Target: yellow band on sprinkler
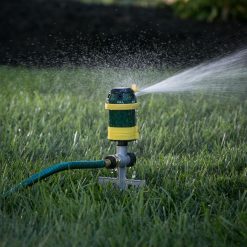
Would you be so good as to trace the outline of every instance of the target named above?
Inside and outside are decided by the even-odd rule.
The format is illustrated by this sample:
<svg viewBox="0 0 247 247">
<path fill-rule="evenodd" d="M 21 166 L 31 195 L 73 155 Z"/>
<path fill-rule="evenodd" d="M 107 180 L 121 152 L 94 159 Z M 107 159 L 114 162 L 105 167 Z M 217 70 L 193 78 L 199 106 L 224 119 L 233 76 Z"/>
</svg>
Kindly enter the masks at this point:
<svg viewBox="0 0 247 247">
<path fill-rule="evenodd" d="M 122 140 L 123 141 L 131 141 L 139 139 L 138 125 L 133 127 L 108 127 L 108 139 L 114 141 Z"/>
<path fill-rule="evenodd" d="M 139 106 L 139 104 L 138 103 L 124 104 L 113 104 L 105 103 L 105 109 L 110 110 L 134 110 L 138 108 Z"/>
</svg>

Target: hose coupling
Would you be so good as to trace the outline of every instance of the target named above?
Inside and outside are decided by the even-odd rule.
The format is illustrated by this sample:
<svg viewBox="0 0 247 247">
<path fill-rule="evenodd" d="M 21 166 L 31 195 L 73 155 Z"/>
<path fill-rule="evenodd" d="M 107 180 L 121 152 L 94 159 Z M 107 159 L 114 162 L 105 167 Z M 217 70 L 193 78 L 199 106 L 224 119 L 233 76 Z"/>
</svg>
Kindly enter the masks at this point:
<svg viewBox="0 0 247 247">
<path fill-rule="evenodd" d="M 129 167 L 133 166 L 136 162 L 136 157 L 134 153 L 127 153 L 127 155 L 126 156 L 118 155 L 109 155 L 104 158 L 105 163 L 105 167 L 109 169 L 113 169 L 119 167 Z"/>
</svg>

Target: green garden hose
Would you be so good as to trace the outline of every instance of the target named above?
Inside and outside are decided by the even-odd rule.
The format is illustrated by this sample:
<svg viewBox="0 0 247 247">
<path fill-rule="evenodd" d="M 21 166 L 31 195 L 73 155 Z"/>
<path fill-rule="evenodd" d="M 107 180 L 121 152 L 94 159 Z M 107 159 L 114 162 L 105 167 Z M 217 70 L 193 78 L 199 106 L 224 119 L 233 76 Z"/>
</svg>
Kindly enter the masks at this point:
<svg viewBox="0 0 247 247">
<path fill-rule="evenodd" d="M 106 165 L 105 160 L 99 160 L 95 161 L 78 161 L 64 162 L 57 164 L 55 164 L 43 170 L 38 173 L 34 174 L 30 177 L 24 180 L 14 187 L 12 188 L 8 191 L 3 194 L 3 197 L 6 197 L 15 192 L 25 188 L 34 184 L 39 181 L 44 179 L 52 175 L 61 171 L 75 169 L 87 169 L 98 168 L 102 168 L 106 167 Z"/>
</svg>

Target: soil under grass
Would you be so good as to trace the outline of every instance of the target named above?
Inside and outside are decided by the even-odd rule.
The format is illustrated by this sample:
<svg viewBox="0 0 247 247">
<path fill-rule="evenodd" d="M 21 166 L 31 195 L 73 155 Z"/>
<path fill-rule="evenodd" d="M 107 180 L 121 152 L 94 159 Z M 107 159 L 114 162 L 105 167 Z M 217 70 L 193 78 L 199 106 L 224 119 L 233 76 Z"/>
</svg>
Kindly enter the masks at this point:
<svg viewBox="0 0 247 247">
<path fill-rule="evenodd" d="M 138 115 L 141 138 L 137 143 L 130 144 L 130 149 L 137 154 L 137 165 L 129 170 L 129 177 L 136 172 L 138 178 L 146 179 L 147 187 L 137 191 L 132 189 L 122 192 L 110 187 L 102 188 L 97 183 L 97 176 L 102 175 L 117 175 L 107 170 L 67 171 L 54 176 L 28 189 L 19 192 L 6 199 L 0 199 L 0 246 L 216 246 L 246 246 L 247 238 L 247 144 L 247 100 L 236 95 L 226 97 L 197 94 L 175 94 L 171 95 L 142 96 L 139 100 L 141 106 Z M 67 68 L 61 69 L 32 69 L 0 67 L 0 191 L 3 192 L 33 173 L 51 164 L 66 160 L 99 159 L 114 152 L 115 144 L 107 141 L 107 115 L 104 109 L 104 103 L 107 92 L 113 85 L 115 81 L 123 81 L 128 85 L 130 79 L 144 79 L 148 81 L 161 77 L 164 71 L 144 70 L 117 71 L 110 69 Z"/>
<path fill-rule="evenodd" d="M 52 66 L 60 66 L 64 64 L 80 64 L 100 65 L 104 63 L 113 65 L 122 63 L 125 58 L 128 64 L 135 62 L 135 66 L 141 66 L 144 62 L 159 65 L 169 64 L 173 66 L 182 65 L 187 67 L 191 63 L 195 64 L 209 58 L 228 53 L 247 44 L 247 27 L 246 22 L 238 22 L 234 21 L 210 23 L 178 19 L 170 7 L 145 8 L 137 6 L 86 4 L 78 0 L 1 0 L 0 7 L 0 64 Z M 128 59 L 130 54 L 142 57 L 142 61 L 132 61 Z"/>
</svg>

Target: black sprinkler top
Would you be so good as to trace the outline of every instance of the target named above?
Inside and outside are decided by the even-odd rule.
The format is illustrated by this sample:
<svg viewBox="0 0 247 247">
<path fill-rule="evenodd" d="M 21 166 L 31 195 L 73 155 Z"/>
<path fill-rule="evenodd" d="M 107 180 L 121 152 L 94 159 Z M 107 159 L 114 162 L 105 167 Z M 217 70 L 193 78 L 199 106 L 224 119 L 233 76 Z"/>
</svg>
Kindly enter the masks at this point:
<svg viewBox="0 0 247 247">
<path fill-rule="evenodd" d="M 114 104 L 128 104 L 135 103 L 137 102 L 136 97 L 134 92 L 131 88 L 125 87 L 118 87 L 111 89 L 111 90 L 108 95 L 107 102 L 107 103 Z"/>
</svg>

